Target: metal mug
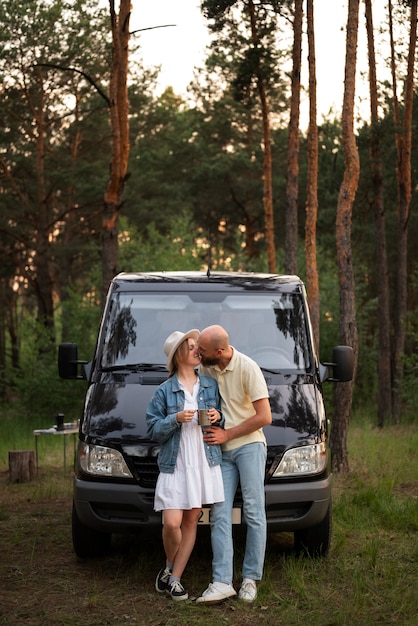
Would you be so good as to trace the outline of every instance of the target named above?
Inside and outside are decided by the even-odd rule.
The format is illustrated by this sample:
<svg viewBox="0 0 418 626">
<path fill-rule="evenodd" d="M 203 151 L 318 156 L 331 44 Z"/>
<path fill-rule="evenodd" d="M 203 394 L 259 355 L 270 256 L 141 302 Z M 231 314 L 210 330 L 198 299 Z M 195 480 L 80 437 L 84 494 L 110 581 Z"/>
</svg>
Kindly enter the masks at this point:
<svg viewBox="0 0 418 626">
<path fill-rule="evenodd" d="M 199 409 L 198 412 L 198 424 L 201 426 L 210 426 L 211 424 L 209 417 L 209 414 L 207 409 Z"/>
</svg>

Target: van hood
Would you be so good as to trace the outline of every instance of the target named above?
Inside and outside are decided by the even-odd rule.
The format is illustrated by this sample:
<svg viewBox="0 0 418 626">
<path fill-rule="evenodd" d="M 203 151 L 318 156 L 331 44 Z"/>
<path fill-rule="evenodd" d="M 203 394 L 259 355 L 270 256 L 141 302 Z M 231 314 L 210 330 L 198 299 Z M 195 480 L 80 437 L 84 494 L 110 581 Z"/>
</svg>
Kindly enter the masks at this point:
<svg viewBox="0 0 418 626">
<path fill-rule="evenodd" d="M 80 437 L 87 443 L 117 447 L 124 445 L 138 443 L 151 443 L 146 434 L 146 412 L 147 406 L 157 387 L 166 376 L 158 378 L 155 373 L 151 376 L 141 375 L 127 375 L 107 376 L 100 382 L 91 384 L 86 395 L 85 418 L 80 427 Z M 315 443 L 322 439 L 326 430 L 326 420 L 322 397 L 310 374 L 286 376 L 277 374 L 267 376 L 272 414 L 272 424 L 264 428 L 269 447 L 274 446 L 283 450 L 290 446 Z"/>
</svg>

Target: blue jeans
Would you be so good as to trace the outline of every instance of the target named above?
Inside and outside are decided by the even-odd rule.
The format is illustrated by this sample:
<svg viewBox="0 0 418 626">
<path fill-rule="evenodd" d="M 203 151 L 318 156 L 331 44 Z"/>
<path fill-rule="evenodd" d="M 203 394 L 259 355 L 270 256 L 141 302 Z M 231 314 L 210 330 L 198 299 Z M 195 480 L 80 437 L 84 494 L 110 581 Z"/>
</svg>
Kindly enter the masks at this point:
<svg viewBox="0 0 418 626">
<path fill-rule="evenodd" d="M 212 505 L 211 522 L 211 537 L 213 556 L 213 581 L 232 584 L 233 574 L 233 561 L 234 555 L 232 531 L 232 511 L 234 498 L 237 487 L 240 482 L 243 499 L 243 513 L 247 528 L 245 553 L 242 570 L 242 577 L 257 580 L 261 580 L 263 572 L 266 544 L 267 527 L 266 523 L 264 482 L 267 447 L 262 443 L 252 443 L 235 449 L 223 452 L 221 466 L 224 485 L 225 501 Z"/>
</svg>

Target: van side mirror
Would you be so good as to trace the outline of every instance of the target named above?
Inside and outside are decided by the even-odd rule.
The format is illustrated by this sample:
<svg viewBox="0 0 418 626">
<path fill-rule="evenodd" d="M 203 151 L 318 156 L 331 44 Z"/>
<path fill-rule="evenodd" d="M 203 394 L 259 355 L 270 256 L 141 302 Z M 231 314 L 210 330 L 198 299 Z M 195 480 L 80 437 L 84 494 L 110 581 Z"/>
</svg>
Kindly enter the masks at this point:
<svg viewBox="0 0 418 626">
<path fill-rule="evenodd" d="M 78 348 L 76 343 L 63 343 L 59 345 L 58 352 L 58 372 L 60 377 L 66 379 L 79 379 L 85 377 L 78 375 L 78 364 L 84 364 L 87 362 L 78 360 Z"/>
<path fill-rule="evenodd" d="M 333 382 L 347 382 L 352 380 L 353 374 L 353 349 L 349 346 L 334 346 L 332 357 L 332 362 L 320 363 L 320 380 L 322 381 L 327 380 Z M 332 376 L 328 376 L 329 368 L 332 368 Z"/>
<path fill-rule="evenodd" d="M 333 372 L 332 380 L 339 382 L 347 382 L 352 380 L 353 374 L 353 349 L 349 346 L 335 346 L 333 350 L 332 360 Z"/>
</svg>

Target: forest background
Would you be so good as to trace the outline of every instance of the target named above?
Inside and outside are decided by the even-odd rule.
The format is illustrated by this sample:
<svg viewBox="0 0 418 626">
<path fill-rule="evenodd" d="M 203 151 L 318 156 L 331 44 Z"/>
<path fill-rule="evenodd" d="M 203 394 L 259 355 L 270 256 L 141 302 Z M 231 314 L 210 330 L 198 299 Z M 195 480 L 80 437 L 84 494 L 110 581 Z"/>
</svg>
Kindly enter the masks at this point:
<svg viewBox="0 0 418 626">
<path fill-rule="evenodd" d="M 344 441 L 351 407 L 370 405 L 378 425 L 414 421 L 418 401 L 417 374 L 417 217 L 416 213 L 417 119 L 414 90 L 417 0 L 388 2 L 388 19 L 374 35 L 371 0 L 348 2 L 345 83 L 341 120 L 330 116 L 318 126 L 315 97 L 315 29 L 313 0 L 206 0 L 200 4 L 213 37 L 203 68 L 197 69 L 186 98 L 169 88 L 156 96 L 157 70 L 142 66 L 138 32 L 129 31 L 130 3 L 92 0 L 5 0 L 0 7 L 0 119 L 0 337 L 1 401 L 5 410 L 14 410 L 22 419 L 35 414 L 50 424 L 56 411 L 75 416 L 81 411 L 83 389 L 58 380 L 56 361 L 57 343 L 70 340 L 82 344 L 82 359 L 92 357 L 103 300 L 111 277 L 119 271 L 186 270 L 212 269 L 298 273 L 307 284 L 316 339 L 322 359 L 329 362 L 332 345 L 344 343 L 354 346 L 356 379 L 330 402 L 342 420 L 332 428 L 342 446 L 339 469 L 347 469 Z M 354 119 L 356 48 L 359 19 L 367 19 L 369 39 L 370 119 Z M 306 132 L 299 129 L 301 40 L 308 37 L 310 125 Z M 375 75 L 376 56 L 387 65 L 390 81 Z M 394 42 L 393 31 L 405 34 Z"/>
</svg>

